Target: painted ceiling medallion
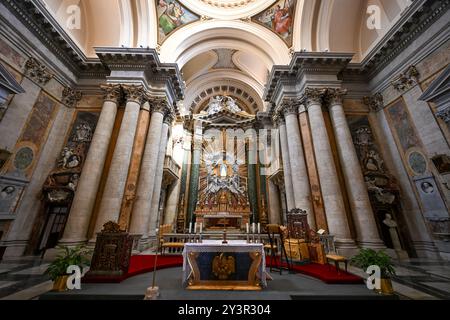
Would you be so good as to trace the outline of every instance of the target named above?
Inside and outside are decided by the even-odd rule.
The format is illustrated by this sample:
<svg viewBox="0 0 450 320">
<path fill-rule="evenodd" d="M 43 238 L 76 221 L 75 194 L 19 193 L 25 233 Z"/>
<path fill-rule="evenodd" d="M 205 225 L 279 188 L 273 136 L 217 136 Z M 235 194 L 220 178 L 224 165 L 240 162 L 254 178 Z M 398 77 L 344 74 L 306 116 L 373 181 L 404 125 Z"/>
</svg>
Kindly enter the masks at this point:
<svg viewBox="0 0 450 320">
<path fill-rule="evenodd" d="M 257 1 L 258 0 L 199 0 L 206 4 L 211 6 L 223 8 L 231 8 L 242 7 L 248 5 Z"/>
</svg>

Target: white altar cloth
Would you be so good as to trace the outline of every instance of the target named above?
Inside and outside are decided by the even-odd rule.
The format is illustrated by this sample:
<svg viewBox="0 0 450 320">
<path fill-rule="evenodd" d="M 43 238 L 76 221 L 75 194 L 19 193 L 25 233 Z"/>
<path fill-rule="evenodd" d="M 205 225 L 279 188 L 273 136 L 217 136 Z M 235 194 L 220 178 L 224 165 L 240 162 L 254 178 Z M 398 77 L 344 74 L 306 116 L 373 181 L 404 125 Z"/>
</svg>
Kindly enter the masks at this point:
<svg viewBox="0 0 450 320">
<path fill-rule="evenodd" d="M 192 273 L 192 267 L 189 262 L 188 255 L 193 252 L 197 253 L 206 252 L 229 253 L 234 253 L 257 252 L 261 254 L 262 259 L 257 274 L 258 279 L 260 280 L 260 284 L 262 288 L 267 288 L 266 269 L 266 263 L 264 247 L 263 243 L 248 243 L 244 240 L 227 240 L 228 244 L 223 244 L 221 240 L 203 240 L 202 243 L 186 243 L 183 252 L 183 286 L 187 286 L 187 283 Z"/>
</svg>

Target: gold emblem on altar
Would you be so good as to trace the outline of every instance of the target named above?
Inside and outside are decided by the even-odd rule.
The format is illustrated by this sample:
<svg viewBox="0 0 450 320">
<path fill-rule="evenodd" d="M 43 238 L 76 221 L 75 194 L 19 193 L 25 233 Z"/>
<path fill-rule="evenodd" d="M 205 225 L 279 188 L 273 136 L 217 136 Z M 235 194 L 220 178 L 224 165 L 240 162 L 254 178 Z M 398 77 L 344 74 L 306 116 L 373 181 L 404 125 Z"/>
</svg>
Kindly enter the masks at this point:
<svg viewBox="0 0 450 320">
<path fill-rule="evenodd" d="M 221 280 L 225 280 L 229 279 L 230 276 L 235 273 L 236 269 L 235 268 L 235 258 L 231 256 L 226 257 L 223 253 L 214 258 L 213 260 L 212 267 L 212 271 L 214 275 L 215 276 L 219 279 Z"/>
</svg>

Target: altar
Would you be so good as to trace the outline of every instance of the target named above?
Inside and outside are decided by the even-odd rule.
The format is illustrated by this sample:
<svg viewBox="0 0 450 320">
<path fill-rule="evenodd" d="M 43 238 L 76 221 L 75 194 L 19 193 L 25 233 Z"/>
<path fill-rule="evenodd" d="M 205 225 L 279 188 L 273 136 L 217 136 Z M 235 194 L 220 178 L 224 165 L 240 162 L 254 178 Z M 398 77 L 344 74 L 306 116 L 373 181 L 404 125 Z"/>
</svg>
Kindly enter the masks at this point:
<svg viewBox="0 0 450 320">
<path fill-rule="evenodd" d="M 265 259 L 265 254 L 263 244 L 259 243 L 250 243 L 240 240 L 228 240 L 228 244 L 223 244 L 221 240 L 205 240 L 201 243 L 186 243 L 183 253 L 183 285 L 186 289 L 193 290 L 261 290 L 267 286 L 266 278 Z"/>
</svg>

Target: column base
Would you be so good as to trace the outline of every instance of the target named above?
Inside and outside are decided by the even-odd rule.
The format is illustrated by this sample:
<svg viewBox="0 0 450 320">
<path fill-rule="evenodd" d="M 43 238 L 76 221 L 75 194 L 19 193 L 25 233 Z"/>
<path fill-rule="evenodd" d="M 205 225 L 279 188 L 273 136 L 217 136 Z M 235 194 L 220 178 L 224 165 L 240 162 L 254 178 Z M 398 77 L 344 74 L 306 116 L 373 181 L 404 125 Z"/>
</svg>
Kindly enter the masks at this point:
<svg viewBox="0 0 450 320">
<path fill-rule="evenodd" d="M 368 249 L 372 249 L 378 251 L 387 249 L 387 248 L 383 241 L 378 239 L 377 240 L 361 241 L 357 241 L 358 246 L 362 248 Z"/>
<path fill-rule="evenodd" d="M 338 254 L 345 256 L 349 258 L 350 258 L 358 253 L 358 247 L 356 244 L 355 240 L 351 239 L 336 239 L 335 242 L 336 250 Z"/>
</svg>

